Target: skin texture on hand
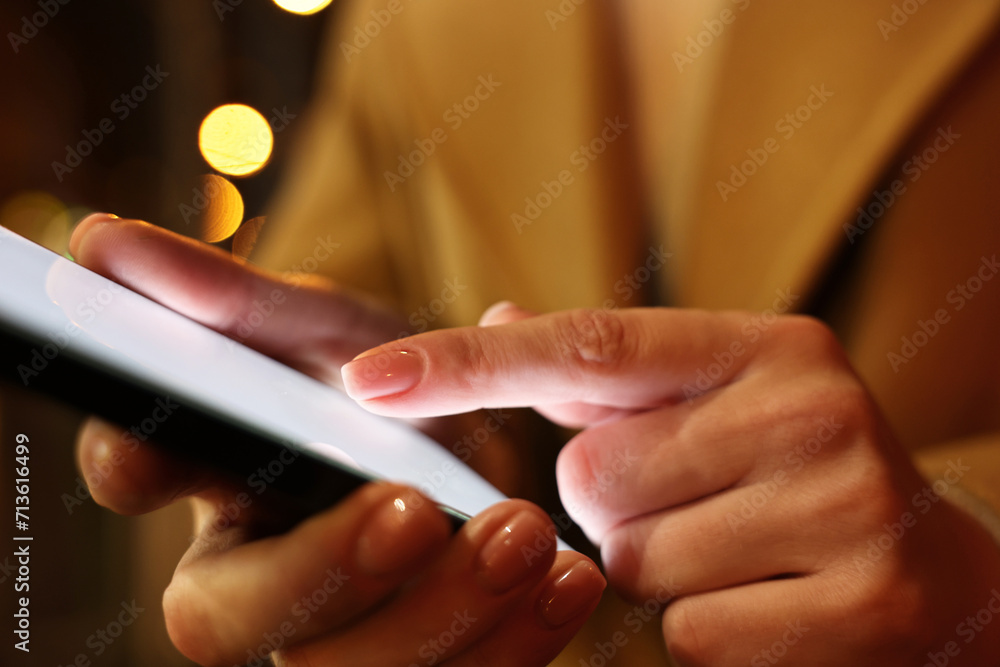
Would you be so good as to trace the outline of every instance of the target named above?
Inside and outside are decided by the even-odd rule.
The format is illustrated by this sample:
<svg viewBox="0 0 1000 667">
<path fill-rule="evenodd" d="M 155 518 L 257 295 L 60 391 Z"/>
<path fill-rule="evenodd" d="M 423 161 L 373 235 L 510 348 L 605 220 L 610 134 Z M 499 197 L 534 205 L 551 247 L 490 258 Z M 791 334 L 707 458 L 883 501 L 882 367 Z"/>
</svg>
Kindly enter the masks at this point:
<svg viewBox="0 0 1000 667">
<path fill-rule="evenodd" d="M 537 317 L 507 303 L 488 310 L 480 326 L 427 333 L 368 351 L 343 368 L 345 389 L 371 411 L 384 415 L 418 417 L 489 407 L 530 405 L 558 423 L 585 429 L 562 450 L 557 471 L 560 493 L 569 512 L 599 546 L 611 583 L 624 594 L 640 601 L 667 587 L 680 594 L 663 615 L 663 636 L 669 650 L 684 665 L 798 664 L 803 665 L 916 665 L 945 656 L 952 665 L 994 664 L 1000 655 L 1000 635 L 985 630 L 976 618 L 1000 584 L 1000 554 L 984 528 L 947 501 L 948 489 L 961 481 L 961 461 L 942 480 L 923 480 L 893 436 L 828 328 L 810 318 L 660 309 L 561 312 Z"/>
<path fill-rule="evenodd" d="M 305 273 L 283 274 L 267 271 L 238 260 L 229 253 L 141 221 L 112 218 L 100 213 L 81 220 L 70 241 L 70 252 L 80 264 L 232 338 L 328 382 L 339 382 L 338 366 L 375 342 L 393 339 L 407 328 L 401 318 L 380 308 L 362 296 L 338 287 L 318 275 Z M 253 320 L 248 316 L 265 303 L 272 305 L 259 325 L 246 332 L 240 325 Z"/>
<path fill-rule="evenodd" d="M 273 526 L 275 519 L 261 503 L 247 502 L 245 489 L 174 459 L 153 445 L 126 440 L 121 428 L 91 418 L 79 432 L 76 458 L 96 502 L 122 514 L 141 514 L 188 498 L 194 513 L 194 538 L 163 598 L 170 637 L 183 653 L 203 666 L 242 664 L 270 654 L 278 666 L 427 664 L 511 666 L 547 664 L 575 634 L 597 604 L 606 581 L 591 560 L 574 552 L 556 552 L 555 529 L 545 512 L 526 501 L 508 501 L 489 508 L 451 535 L 450 523 L 432 502 L 415 490 L 389 483 L 370 483 L 334 507 L 282 532 L 261 537 L 261 525 Z M 337 365 L 376 340 L 386 340 L 399 331 L 397 319 L 322 281 L 267 273 L 236 261 L 224 253 L 144 223 L 92 215 L 76 229 L 70 249 L 80 263 L 221 332 L 238 338 L 237 323 L 260 301 L 277 290 L 286 296 L 283 304 L 245 340 L 248 345 L 326 380 L 340 379 Z"/>
</svg>

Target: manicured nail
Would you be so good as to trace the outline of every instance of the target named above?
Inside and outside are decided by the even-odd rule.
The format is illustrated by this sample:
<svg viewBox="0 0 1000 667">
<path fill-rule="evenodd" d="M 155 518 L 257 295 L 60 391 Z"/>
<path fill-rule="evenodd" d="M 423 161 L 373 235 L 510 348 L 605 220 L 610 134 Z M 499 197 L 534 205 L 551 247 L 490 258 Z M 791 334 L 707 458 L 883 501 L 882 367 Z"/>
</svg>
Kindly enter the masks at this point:
<svg viewBox="0 0 1000 667">
<path fill-rule="evenodd" d="M 84 238 L 94 227 L 120 218 L 114 214 L 104 213 L 95 213 L 88 216 L 79 222 L 73 232 L 70 239 L 69 246 L 70 254 L 75 258 L 78 254 L 80 244 Z"/>
<path fill-rule="evenodd" d="M 399 571 L 423 559 L 437 546 L 446 544 L 450 531 L 447 521 L 440 512 L 428 511 L 429 502 L 415 492 L 400 494 L 383 502 L 373 513 L 357 542 L 356 559 L 358 566 L 371 576 L 380 576 Z"/>
<path fill-rule="evenodd" d="M 355 359 L 342 367 L 342 377 L 347 394 L 356 400 L 362 401 L 380 398 L 402 393 L 416 386 L 423 377 L 424 369 L 423 361 L 420 355 L 414 352 L 381 350 L 366 354 Z"/>
<path fill-rule="evenodd" d="M 478 565 L 479 579 L 484 588 L 498 595 L 508 591 L 524 581 L 535 571 L 543 568 L 547 569 L 550 560 L 544 557 L 547 550 L 554 550 L 555 540 L 554 530 L 551 524 L 534 512 L 525 510 L 516 514 L 505 524 L 503 528 L 490 538 L 480 552 Z M 535 547 L 541 543 L 540 549 Z"/>
<path fill-rule="evenodd" d="M 596 601 L 606 587 L 606 581 L 594 565 L 587 561 L 578 561 L 561 576 L 547 586 L 538 601 L 538 611 L 543 621 L 551 628 L 555 629 L 567 623 L 589 609 Z"/>
</svg>

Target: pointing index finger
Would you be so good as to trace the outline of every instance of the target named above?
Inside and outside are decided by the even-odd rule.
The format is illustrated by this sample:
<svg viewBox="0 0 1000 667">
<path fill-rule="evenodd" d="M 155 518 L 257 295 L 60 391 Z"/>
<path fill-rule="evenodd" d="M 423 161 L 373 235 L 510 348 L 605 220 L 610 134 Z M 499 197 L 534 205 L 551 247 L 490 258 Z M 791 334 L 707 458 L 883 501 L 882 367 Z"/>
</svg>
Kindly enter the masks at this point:
<svg viewBox="0 0 1000 667">
<path fill-rule="evenodd" d="M 489 327 L 469 327 L 430 332 L 387 344 L 364 353 L 341 369 L 347 393 L 373 412 L 400 417 L 432 416 L 464 412 L 484 407 L 520 407 L 576 401 L 625 409 L 642 409 L 683 398 L 688 391 L 705 391 L 709 386 L 697 387 L 698 376 L 711 366 L 710 387 L 728 382 L 746 366 L 753 345 L 740 333 L 743 319 L 736 314 L 658 308 L 614 311 L 571 310 Z"/>
</svg>

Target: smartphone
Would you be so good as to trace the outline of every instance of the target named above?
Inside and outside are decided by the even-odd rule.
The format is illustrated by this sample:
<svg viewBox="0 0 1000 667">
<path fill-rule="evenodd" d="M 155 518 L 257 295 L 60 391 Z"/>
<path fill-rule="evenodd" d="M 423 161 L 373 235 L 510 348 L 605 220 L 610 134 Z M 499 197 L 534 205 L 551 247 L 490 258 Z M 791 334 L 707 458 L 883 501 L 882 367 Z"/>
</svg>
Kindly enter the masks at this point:
<svg viewBox="0 0 1000 667">
<path fill-rule="evenodd" d="M 457 524 L 506 497 L 444 448 L 405 423 L 370 414 L 340 392 L 193 321 L 75 263 L 0 227 L 0 379 L 25 389 L 38 391 L 123 426 L 129 443 L 150 441 L 197 465 L 206 466 L 245 486 L 248 499 L 264 498 L 294 521 L 328 507 L 368 481 L 389 480 L 417 487 L 449 513 Z"/>
</svg>

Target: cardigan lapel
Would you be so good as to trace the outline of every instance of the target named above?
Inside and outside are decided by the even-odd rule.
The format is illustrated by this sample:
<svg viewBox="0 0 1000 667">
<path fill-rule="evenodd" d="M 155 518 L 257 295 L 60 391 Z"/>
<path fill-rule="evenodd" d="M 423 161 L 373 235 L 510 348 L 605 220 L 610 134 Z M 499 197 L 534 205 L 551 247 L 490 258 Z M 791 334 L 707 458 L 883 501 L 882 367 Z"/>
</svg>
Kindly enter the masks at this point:
<svg viewBox="0 0 1000 667">
<path fill-rule="evenodd" d="M 668 218 L 664 235 L 676 253 L 669 288 L 680 306 L 767 308 L 780 290 L 807 291 L 820 279 L 828 258 L 848 240 L 843 225 L 857 217 L 856 209 L 870 197 L 889 161 L 927 109 L 995 28 L 1000 0 L 908 0 L 895 3 L 856 0 L 828 3 L 805 3 L 794 0 L 755 3 L 733 0 L 733 19 L 717 39 L 699 72 L 681 71 L 661 52 L 661 67 L 679 80 L 665 83 L 666 88 L 699 90 L 701 125 L 684 141 L 675 136 L 671 146 L 660 146 L 653 130 L 652 149 L 674 153 L 653 165 L 655 182 L 662 183 L 661 218 Z"/>
</svg>

